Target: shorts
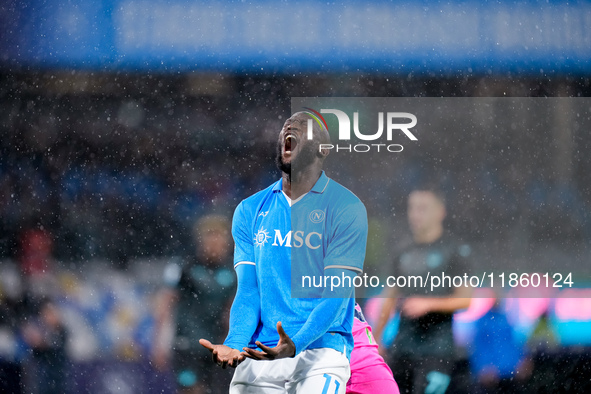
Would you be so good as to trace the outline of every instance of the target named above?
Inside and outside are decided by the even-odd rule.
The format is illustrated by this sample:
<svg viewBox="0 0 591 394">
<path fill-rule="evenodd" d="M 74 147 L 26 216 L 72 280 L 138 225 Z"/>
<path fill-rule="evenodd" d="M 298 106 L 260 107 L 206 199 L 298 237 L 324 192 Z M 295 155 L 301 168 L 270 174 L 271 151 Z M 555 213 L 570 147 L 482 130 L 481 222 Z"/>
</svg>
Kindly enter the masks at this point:
<svg viewBox="0 0 591 394">
<path fill-rule="evenodd" d="M 399 394 L 400 392 L 396 383 L 393 379 L 384 379 L 380 380 L 376 380 L 365 382 L 348 384 L 346 390 L 346 394 Z"/>
<path fill-rule="evenodd" d="M 383 362 L 372 366 L 368 366 L 358 370 L 352 369 L 351 372 L 352 375 L 347 384 L 346 393 L 349 394 L 399 394 L 399 390 L 397 385 L 388 366 Z"/>
<path fill-rule="evenodd" d="M 329 348 L 321 348 L 305 350 L 293 358 L 265 361 L 247 359 L 237 367 L 230 385 L 230 394 L 278 394 L 282 393 L 335 394 L 345 394 L 346 384 L 350 376 L 349 361 L 345 354 Z"/>
<path fill-rule="evenodd" d="M 399 390 L 392 373 L 390 369 L 378 352 L 377 347 L 359 347 L 353 349 L 351 360 L 351 377 L 347 384 L 346 393 L 349 394 L 399 394 Z"/>
</svg>

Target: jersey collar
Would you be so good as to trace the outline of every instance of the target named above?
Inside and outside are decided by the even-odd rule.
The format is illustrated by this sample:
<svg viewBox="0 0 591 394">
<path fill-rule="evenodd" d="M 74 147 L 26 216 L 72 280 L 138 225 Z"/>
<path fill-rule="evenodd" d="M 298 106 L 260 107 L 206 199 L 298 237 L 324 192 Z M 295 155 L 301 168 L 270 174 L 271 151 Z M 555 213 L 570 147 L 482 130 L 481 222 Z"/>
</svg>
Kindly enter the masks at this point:
<svg viewBox="0 0 591 394">
<path fill-rule="evenodd" d="M 326 175 L 324 171 L 322 171 L 321 175 L 311 190 L 313 192 L 318 193 L 322 193 L 325 191 L 328 184 L 330 180 Z M 274 192 L 281 191 L 282 191 L 282 179 L 279 179 L 275 184 L 272 189 Z"/>
<path fill-rule="evenodd" d="M 317 193 L 322 193 L 325 191 L 330 179 L 326 175 L 324 171 L 322 171 L 321 175 L 315 184 L 311 191 Z"/>
<path fill-rule="evenodd" d="M 282 178 L 280 178 L 274 185 L 272 189 L 274 193 L 275 192 L 282 191 Z"/>
</svg>

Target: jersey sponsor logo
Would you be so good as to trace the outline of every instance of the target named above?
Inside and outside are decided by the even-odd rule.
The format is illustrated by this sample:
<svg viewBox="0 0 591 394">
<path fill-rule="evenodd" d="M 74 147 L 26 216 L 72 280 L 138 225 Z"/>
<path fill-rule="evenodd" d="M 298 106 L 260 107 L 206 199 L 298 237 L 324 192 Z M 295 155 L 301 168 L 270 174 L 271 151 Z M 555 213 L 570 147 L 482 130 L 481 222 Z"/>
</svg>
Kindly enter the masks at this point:
<svg viewBox="0 0 591 394">
<path fill-rule="evenodd" d="M 262 227 L 261 227 L 257 233 L 255 234 L 254 241 L 255 247 L 263 248 L 262 247 L 263 245 L 269 241 L 270 236 L 267 230 Z"/>
<path fill-rule="evenodd" d="M 265 211 L 267 212 L 262 212 L 259 214 L 259 218 L 261 215 L 262 217 L 266 217 L 269 212 L 270 211 Z"/>
<path fill-rule="evenodd" d="M 323 222 L 325 218 L 325 214 L 324 211 L 320 210 L 315 210 L 310 213 L 309 218 L 313 223 L 319 223 Z"/>
<path fill-rule="evenodd" d="M 293 238 L 293 247 L 299 248 L 305 245 L 307 247 L 311 249 L 317 249 L 321 247 L 322 234 L 315 232 L 311 232 L 307 234 L 303 231 L 290 231 L 286 234 L 282 235 L 280 230 L 276 229 L 272 246 L 292 247 L 292 236 Z"/>
</svg>

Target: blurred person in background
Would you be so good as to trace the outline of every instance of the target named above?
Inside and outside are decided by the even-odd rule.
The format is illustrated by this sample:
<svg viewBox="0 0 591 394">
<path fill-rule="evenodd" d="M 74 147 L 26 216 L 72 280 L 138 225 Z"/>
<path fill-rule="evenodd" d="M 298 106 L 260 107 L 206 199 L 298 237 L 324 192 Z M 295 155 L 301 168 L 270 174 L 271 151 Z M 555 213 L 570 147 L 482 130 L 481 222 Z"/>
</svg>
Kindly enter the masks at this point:
<svg viewBox="0 0 591 394">
<path fill-rule="evenodd" d="M 23 305 L 23 284 L 22 275 L 17 265 L 9 261 L 4 261 L 0 260 L 0 393 L 21 393 L 21 387 L 22 372 L 21 363 L 23 354 L 19 350 L 17 342 L 19 337 L 19 325 L 20 317 Z"/>
<path fill-rule="evenodd" d="M 210 337 L 222 341 L 227 331 L 226 320 L 219 317 L 220 310 L 228 314 L 235 290 L 235 276 L 231 269 L 232 265 L 232 246 L 230 221 L 223 215 L 208 215 L 199 219 L 194 228 L 194 237 L 196 244 L 196 254 L 183 264 L 173 263 L 166 267 L 164 277 L 166 287 L 159 292 L 156 315 L 155 344 L 153 354 L 153 361 L 158 369 L 166 369 L 172 356 L 172 365 L 179 393 L 211 393 L 226 392 L 233 372 L 217 368 L 211 361 L 211 354 L 199 344 L 199 338 Z M 174 329 L 172 348 L 166 338 L 171 329 Z"/>
<path fill-rule="evenodd" d="M 45 228 L 40 219 L 34 219 L 29 223 L 19 235 L 18 242 L 17 256 L 26 289 L 31 296 L 38 297 L 50 297 L 54 295 L 57 284 L 55 275 L 56 265 L 53 254 L 54 248 L 53 237 L 51 233 Z"/>
<path fill-rule="evenodd" d="M 49 273 L 52 267 L 52 260 L 53 242 L 49 233 L 41 226 L 27 228 L 21 233 L 19 239 L 19 245 L 18 258 L 20 262 L 22 271 L 26 278 L 43 276 Z"/>
<path fill-rule="evenodd" d="M 470 287 L 438 287 L 431 294 L 426 294 L 424 289 L 418 289 L 407 287 L 388 287 L 375 331 L 375 338 L 380 342 L 385 327 L 393 311 L 400 311 L 400 323 L 398 332 L 393 345 L 389 352 L 389 363 L 402 393 L 439 394 L 445 393 L 450 383 L 455 357 L 455 349 L 452 330 L 452 315 L 455 311 L 469 307 L 471 292 Z M 390 274 L 394 277 L 419 275 L 425 278 L 429 271 L 431 276 L 441 276 L 444 271 L 447 276 L 463 276 L 469 269 L 468 258 L 471 247 L 462 244 L 444 229 L 443 223 L 446 216 L 445 200 L 443 195 L 435 186 L 427 184 L 413 189 L 408 198 L 408 220 L 413 239 L 413 243 L 402 251 L 394 260 Z"/>
<path fill-rule="evenodd" d="M 491 309 L 475 323 L 475 334 L 473 343 L 471 348 L 470 363 L 471 370 L 477 381 L 481 393 L 520 393 L 527 392 L 526 387 L 527 380 L 531 373 L 525 357 L 525 345 L 518 338 L 517 334 L 509 322 L 499 300 L 497 300 Z"/>
<path fill-rule="evenodd" d="M 67 361 L 66 347 L 68 335 L 63 323 L 59 309 L 51 300 L 44 298 L 39 301 L 37 313 L 30 318 L 26 319 L 22 327 L 22 337 L 30 348 L 32 365 L 32 370 L 24 371 L 32 373 L 27 380 L 32 386 L 32 392 L 42 394 L 62 394 L 66 392 L 66 383 Z M 28 393 L 30 388 L 26 388 Z"/>
</svg>

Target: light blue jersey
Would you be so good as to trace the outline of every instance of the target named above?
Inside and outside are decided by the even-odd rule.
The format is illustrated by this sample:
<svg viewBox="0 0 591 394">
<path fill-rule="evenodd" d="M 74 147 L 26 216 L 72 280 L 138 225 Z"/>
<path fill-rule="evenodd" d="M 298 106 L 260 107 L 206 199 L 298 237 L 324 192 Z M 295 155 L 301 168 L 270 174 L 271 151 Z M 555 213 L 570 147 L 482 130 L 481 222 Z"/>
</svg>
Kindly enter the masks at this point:
<svg viewBox="0 0 591 394">
<path fill-rule="evenodd" d="M 368 228 L 366 208 L 353 193 L 328 177 L 323 172 L 311 191 L 292 203 L 283 192 L 281 180 L 241 202 L 235 211 L 232 231 L 235 243 L 234 265 L 248 264 L 255 266 L 260 299 L 260 318 L 259 325 L 251 341 L 250 347 L 257 340 L 273 348 L 279 339 L 276 326 L 280 320 L 286 332 L 292 338 L 302 327 L 313 310 L 322 300 L 318 298 L 292 298 L 292 262 L 294 266 L 293 272 L 303 273 L 309 275 L 323 275 L 326 270 L 350 270 L 361 274 L 365 255 Z M 353 347 L 352 329 L 355 300 L 351 297 L 337 316 L 326 333 L 306 347 L 309 348 L 333 348 L 349 355 Z"/>
</svg>

